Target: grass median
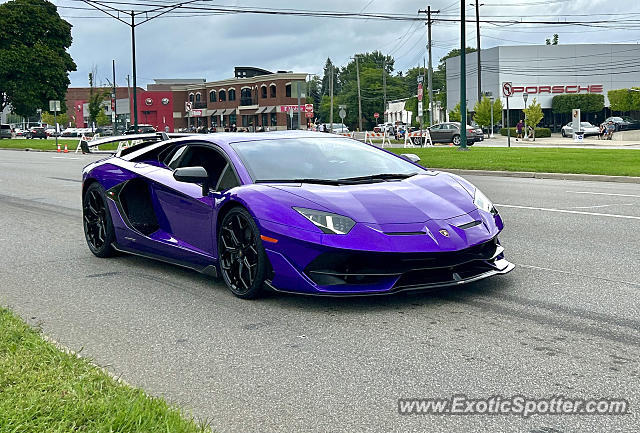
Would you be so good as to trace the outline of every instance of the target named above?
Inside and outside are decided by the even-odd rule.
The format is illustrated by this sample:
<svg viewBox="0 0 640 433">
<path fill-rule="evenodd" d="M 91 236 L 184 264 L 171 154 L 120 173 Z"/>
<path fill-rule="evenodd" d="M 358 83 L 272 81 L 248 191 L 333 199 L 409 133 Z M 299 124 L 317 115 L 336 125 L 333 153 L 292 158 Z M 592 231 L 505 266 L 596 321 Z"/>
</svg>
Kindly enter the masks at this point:
<svg viewBox="0 0 640 433">
<path fill-rule="evenodd" d="M 8 310 L 0 307 L 0 432 L 28 431 L 33 432 L 149 432 L 209 432 L 208 428 L 190 419 L 179 409 L 172 407 L 162 399 L 148 396 L 141 390 L 117 381 L 87 360 L 62 351 L 42 338 L 37 332 Z"/>
<path fill-rule="evenodd" d="M 463 152 L 454 147 L 430 147 L 426 148 L 394 148 L 388 149 L 396 153 L 415 153 L 421 158 L 420 164 L 430 168 L 511 171 L 588 174 L 622 176 L 640 176 L 640 150 L 628 149 L 585 149 L 549 148 L 472 148 L 467 152 Z"/>
<path fill-rule="evenodd" d="M 13 149 L 30 149 L 42 151 L 57 151 L 55 139 L 0 139 L 0 148 Z M 58 142 L 63 150 L 66 143 L 70 153 L 75 151 L 79 142 L 78 138 L 59 139 Z M 117 148 L 117 143 L 111 143 L 100 147 L 101 150 L 113 150 Z"/>
</svg>

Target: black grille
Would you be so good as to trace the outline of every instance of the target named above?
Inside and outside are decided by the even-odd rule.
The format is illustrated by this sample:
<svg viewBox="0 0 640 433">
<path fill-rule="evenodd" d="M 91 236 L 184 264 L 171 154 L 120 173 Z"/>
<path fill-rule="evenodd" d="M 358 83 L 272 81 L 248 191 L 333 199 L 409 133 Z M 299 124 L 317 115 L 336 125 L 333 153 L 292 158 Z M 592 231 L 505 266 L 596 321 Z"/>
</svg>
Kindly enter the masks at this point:
<svg viewBox="0 0 640 433">
<path fill-rule="evenodd" d="M 333 251 L 321 254 L 305 268 L 305 273 L 318 284 L 324 285 L 347 284 L 369 284 L 401 276 L 396 285 L 411 285 L 416 280 L 434 279 L 439 280 L 443 279 L 452 280 L 454 271 L 463 279 L 489 269 L 485 261 L 492 259 L 495 254 L 497 246 L 497 237 L 486 242 L 463 250 L 451 252 L 417 253 L 338 252 Z"/>
</svg>

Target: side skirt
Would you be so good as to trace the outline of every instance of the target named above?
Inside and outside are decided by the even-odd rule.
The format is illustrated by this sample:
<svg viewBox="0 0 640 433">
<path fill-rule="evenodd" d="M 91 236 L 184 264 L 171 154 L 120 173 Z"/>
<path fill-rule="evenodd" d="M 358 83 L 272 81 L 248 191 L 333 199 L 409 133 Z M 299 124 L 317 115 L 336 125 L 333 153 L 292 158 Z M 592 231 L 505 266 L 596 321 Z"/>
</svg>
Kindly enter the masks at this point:
<svg viewBox="0 0 640 433">
<path fill-rule="evenodd" d="M 111 246 L 117 251 L 142 257 L 152 259 L 190 269 L 215 278 L 219 278 L 217 267 L 213 264 L 202 267 L 194 265 L 190 263 L 172 259 L 161 256 L 157 254 L 142 252 L 125 247 L 123 247 L 114 242 Z"/>
</svg>

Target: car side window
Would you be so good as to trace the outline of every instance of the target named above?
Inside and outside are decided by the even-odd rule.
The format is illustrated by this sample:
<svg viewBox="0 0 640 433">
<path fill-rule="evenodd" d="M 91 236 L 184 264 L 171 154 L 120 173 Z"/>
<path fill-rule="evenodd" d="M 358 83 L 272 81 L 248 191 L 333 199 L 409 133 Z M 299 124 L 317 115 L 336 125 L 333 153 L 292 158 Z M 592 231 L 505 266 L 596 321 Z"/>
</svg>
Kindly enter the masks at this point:
<svg viewBox="0 0 640 433">
<path fill-rule="evenodd" d="M 201 166 L 207 171 L 209 179 L 209 184 L 212 188 L 216 186 L 222 175 L 224 170 L 227 165 L 227 161 L 220 152 L 210 147 L 202 145 L 191 145 L 185 146 L 186 150 L 178 158 L 175 167 L 169 167 L 171 168 L 190 167 Z"/>
<path fill-rule="evenodd" d="M 188 146 L 184 145 L 176 148 L 165 157 L 164 161 L 165 165 L 171 169 L 174 169 L 178 167 L 178 163 L 181 157 L 184 153 Z"/>
<path fill-rule="evenodd" d="M 223 173 L 216 187 L 216 191 L 225 191 L 240 185 L 239 182 L 235 174 L 233 169 L 230 164 L 227 164 L 223 171 Z"/>
</svg>

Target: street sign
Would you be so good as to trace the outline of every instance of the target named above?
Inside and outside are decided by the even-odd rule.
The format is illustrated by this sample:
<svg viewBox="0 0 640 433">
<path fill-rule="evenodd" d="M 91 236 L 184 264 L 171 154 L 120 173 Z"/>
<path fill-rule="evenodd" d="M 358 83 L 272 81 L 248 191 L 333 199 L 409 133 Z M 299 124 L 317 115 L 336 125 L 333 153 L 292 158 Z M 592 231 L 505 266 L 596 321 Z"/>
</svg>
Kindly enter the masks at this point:
<svg viewBox="0 0 640 433">
<path fill-rule="evenodd" d="M 503 94 L 505 97 L 509 97 L 513 95 L 513 89 L 512 82 L 504 82 L 502 86 Z"/>
<path fill-rule="evenodd" d="M 289 116 L 292 120 L 294 113 L 294 112 L 292 109 L 288 111 L 289 115 Z"/>
<path fill-rule="evenodd" d="M 309 112 L 313 113 L 314 109 L 313 104 L 306 104 L 304 107 L 305 112 Z M 307 117 L 309 117 L 308 115 Z"/>
<path fill-rule="evenodd" d="M 192 102 L 188 101 L 186 102 L 185 103 L 185 110 L 186 112 L 190 112 L 192 109 Z"/>
<path fill-rule="evenodd" d="M 57 112 L 61 111 L 61 104 L 59 100 L 50 100 L 49 103 L 49 111 L 56 112 L 57 110 Z"/>
<path fill-rule="evenodd" d="M 421 116 L 423 111 L 423 103 L 424 102 L 420 101 L 418 103 L 418 116 Z"/>
<path fill-rule="evenodd" d="M 420 84 L 424 82 L 424 75 L 418 75 L 417 78 L 417 82 Z"/>
<path fill-rule="evenodd" d="M 377 118 L 375 119 L 379 118 L 380 114 L 379 116 L 379 113 L 375 112 L 373 116 L 375 117 L 373 118 Z"/>
<path fill-rule="evenodd" d="M 340 108 L 339 115 L 343 121 L 342 123 L 344 123 L 344 119 L 346 116 L 346 112 L 344 108 Z"/>
<path fill-rule="evenodd" d="M 314 117 L 314 113 L 311 111 L 306 111 L 305 113 L 305 117 L 308 118 L 312 118 Z"/>
<path fill-rule="evenodd" d="M 418 86 L 417 91 L 417 95 L 418 101 L 422 101 L 423 97 L 423 87 L 422 83 L 419 83 Z"/>
</svg>

